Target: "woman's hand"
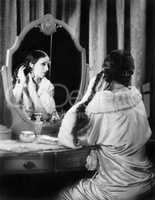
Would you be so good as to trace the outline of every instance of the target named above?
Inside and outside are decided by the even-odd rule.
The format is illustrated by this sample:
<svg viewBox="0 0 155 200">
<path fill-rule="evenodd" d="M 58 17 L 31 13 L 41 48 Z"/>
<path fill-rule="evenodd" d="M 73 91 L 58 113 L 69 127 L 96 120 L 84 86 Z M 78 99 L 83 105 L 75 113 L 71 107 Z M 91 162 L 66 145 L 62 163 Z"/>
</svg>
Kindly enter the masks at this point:
<svg viewBox="0 0 155 200">
<path fill-rule="evenodd" d="M 57 111 L 54 111 L 52 114 L 52 121 L 56 121 L 60 119 L 59 115 L 58 115 Z"/>
<path fill-rule="evenodd" d="M 36 85 L 33 80 L 31 74 L 30 73 L 28 74 L 29 82 L 28 81 L 29 90 L 32 92 L 36 92 Z"/>
<path fill-rule="evenodd" d="M 21 66 L 18 71 L 17 77 L 21 85 L 22 83 L 22 85 L 26 84 L 26 77 L 24 73 L 24 71 L 25 67 L 23 66 Z"/>
<path fill-rule="evenodd" d="M 87 156 L 85 167 L 88 169 L 86 170 L 92 171 L 97 169 L 98 165 L 98 161 L 97 152 L 95 150 L 91 150 L 90 154 Z"/>
</svg>

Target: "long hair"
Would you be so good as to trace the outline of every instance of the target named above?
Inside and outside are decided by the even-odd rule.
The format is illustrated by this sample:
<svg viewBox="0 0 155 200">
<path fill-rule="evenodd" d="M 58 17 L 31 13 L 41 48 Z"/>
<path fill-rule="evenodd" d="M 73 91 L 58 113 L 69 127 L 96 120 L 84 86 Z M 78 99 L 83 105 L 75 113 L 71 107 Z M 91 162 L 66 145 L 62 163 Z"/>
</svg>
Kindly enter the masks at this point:
<svg viewBox="0 0 155 200">
<path fill-rule="evenodd" d="M 134 61 L 129 51 L 121 50 L 114 50 L 106 57 L 102 66 L 102 70 L 101 72 L 97 74 L 94 84 L 91 90 L 91 92 L 87 100 L 79 105 L 76 110 L 76 118 L 74 126 L 72 130 L 73 140 L 74 144 L 78 146 L 78 136 L 80 136 L 78 132 L 78 131 L 88 124 L 90 120 L 88 116 L 85 111 L 87 106 L 93 98 L 96 93 L 98 84 L 102 80 L 106 82 L 107 83 L 105 88 L 103 89 L 106 90 L 110 90 L 110 88 L 112 81 L 117 81 L 117 82 L 122 84 L 127 87 L 132 84 L 131 83 L 131 77 L 134 71 Z"/>
</svg>

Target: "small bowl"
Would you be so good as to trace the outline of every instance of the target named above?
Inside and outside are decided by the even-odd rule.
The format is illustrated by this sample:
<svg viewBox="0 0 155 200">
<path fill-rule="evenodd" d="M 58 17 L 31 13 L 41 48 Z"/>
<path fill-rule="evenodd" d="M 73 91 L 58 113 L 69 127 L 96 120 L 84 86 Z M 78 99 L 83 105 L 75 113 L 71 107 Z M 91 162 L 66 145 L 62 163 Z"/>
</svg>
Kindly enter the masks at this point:
<svg viewBox="0 0 155 200">
<path fill-rule="evenodd" d="M 33 142 L 36 138 L 36 136 L 34 132 L 32 131 L 24 130 L 26 131 L 21 131 L 21 134 L 19 136 L 20 141 L 28 143 Z"/>
</svg>

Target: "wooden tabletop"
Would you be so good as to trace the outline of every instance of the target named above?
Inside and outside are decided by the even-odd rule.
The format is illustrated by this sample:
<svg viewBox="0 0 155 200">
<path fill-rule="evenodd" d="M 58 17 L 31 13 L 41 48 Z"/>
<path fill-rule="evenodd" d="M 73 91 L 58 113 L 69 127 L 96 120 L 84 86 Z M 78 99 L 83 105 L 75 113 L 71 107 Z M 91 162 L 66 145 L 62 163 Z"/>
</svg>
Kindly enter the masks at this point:
<svg viewBox="0 0 155 200">
<path fill-rule="evenodd" d="M 73 171 L 86 170 L 85 166 L 86 162 L 86 159 L 92 147 L 82 147 L 75 149 L 67 148 L 57 144 L 53 144 L 49 145 L 45 148 L 45 146 L 38 145 L 36 144 L 38 149 L 34 148 L 30 149 L 27 148 L 33 145 L 31 144 L 23 144 L 17 141 L 17 145 L 15 141 L 14 140 L 14 145 L 11 141 L 12 146 L 5 149 L 5 145 L 4 143 L 0 145 L 0 174 L 9 174 L 22 173 L 20 174 L 27 173 L 53 173 L 69 171 Z M 6 141 L 5 144 L 9 143 L 9 141 Z M 20 148 L 22 149 L 20 152 Z M 2 143 L 1 140 L 0 143 Z"/>
</svg>

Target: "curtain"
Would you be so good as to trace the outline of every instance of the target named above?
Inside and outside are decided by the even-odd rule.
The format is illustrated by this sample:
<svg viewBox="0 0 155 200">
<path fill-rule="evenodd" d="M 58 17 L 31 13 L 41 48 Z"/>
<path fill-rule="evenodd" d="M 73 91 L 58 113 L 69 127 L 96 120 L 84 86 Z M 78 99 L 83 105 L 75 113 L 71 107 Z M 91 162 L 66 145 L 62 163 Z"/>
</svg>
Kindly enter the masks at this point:
<svg viewBox="0 0 155 200">
<path fill-rule="evenodd" d="M 141 88 L 143 81 L 144 77 L 145 61 L 145 40 L 146 36 L 145 34 L 146 30 L 145 28 L 146 14 L 145 16 L 146 10 L 146 0 L 132 0 L 131 3 L 131 51 L 135 60 L 136 69 L 133 77 L 133 84 L 137 86 L 139 88 Z"/>
<path fill-rule="evenodd" d="M 116 9 L 117 17 L 116 15 L 117 19 L 117 23 L 118 29 L 117 27 L 118 42 L 118 48 L 120 49 L 124 49 L 124 31 L 125 27 L 124 29 L 125 19 L 124 21 L 125 15 L 124 17 L 125 13 L 125 3 L 124 1 L 126 0 L 117 0 Z"/>
<path fill-rule="evenodd" d="M 86 1 L 78 0 L 4 0 L 0 0 L 0 66 L 4 65 L 5 63 L 6 50 L 12 46 L 16 37 L 23 29 L 30 22 L 37 19 L 45 14 L 50 13 L 58 19 L 62 20 L 69 25 L 75 37 L 80 40 L 80 42 L 85 49 L 86 47 L 87 60 L 90 71 L 89 75 L 91 77 L 101 70 L 102 64 L 106 54 L 115 48 L 131 50 L 135 60 L 136 68 L 132 83 L 140 89 L 145 79 L 146 63 L 146 18 L 149 12 L 146 12 L 146 0 L 84 0 Z M 0 90 L 1 97 L 0 106 L 0 114 L 1 112 L 0 123 L 8 124 L 6 108 L 6 104 L 4 98 L 4 94 L 1 79 Z"/>
<path fill-rule="evenodd" d="M 107 0 L 91 0 L 90 6 L 89 23 L 89 58 L 90 74 L 90 78 L 100 71 L 104 58 L 106 54 L 106 36 L 107 32 L 106 32 L 107 8 Z"/>
<path fill-rule="evenodd" d="M 4 0 L 6 1 L 0 0 L 0 66 L 4 65 L 5 64 L 6 54 L 6 50 L 12 46 L 14 42 L 15 38 L 17 34 L 17 17 L 16 13 L 17 7 L 16 0 Z M 6 102 L 4 96 L 3 86 L 2 83 L 2 79 L 0 78 L 1 83 L 0 84 L 0 97 L 1 95 L 0 102 L 0 111 L 1 115 L 0 119 L 0 123 L 6 123 L 6 124 L 10 122 L 10 117 L 9 110 L 7 110 L 7 107 Z M 5 115 L 6 113 L 6 117 Z"/>
<path fill-rule="evenodd" d="M 19 29 L 18 33 L 20 33 L 21 29 L 22 31 L 24 27 L 29 24 L 30 20 L 30 12 L 29 5 L 30 7 L 29 3 L 30 4 L 29 0 L 25 1 L 22 1 L 24 2 L 18 1 L 17 8 L 19 9 L 16 9 L 18 13 L 17 14 L 18 18 L 17 16 L 18 22 L 18 31 Z"/>
<path fill-rule="evenodd" d="M 135 60 L 135 65 L 136 67 L 132 82 L 136 87 L 141 88 L 144 80 L 145 62 L 145 41 L 146 35 L 145 36 L 146 27 L 145 29 L 146 6 L 146 0 L 133 0 L 129 1 L 121 0 L 91 0 L 90 6 L 89 29 L 89 55 L 90 77 L 100 71 L 103 60 L 107 52 L 108 52 L 115 48 L 124 49 L 130 49 Z"/>
<path fill-rule="evenodd" d="M 71 27 L 73 35 L 77 38 L 79 39 L 80 29 L 80 24 L 81 8 L 81 0 L 63 0 L 62 7 L 63 7 L 62 12 L 62 16 L 61 20 L 63 20 L 65 22 Z"/>
</svg>

